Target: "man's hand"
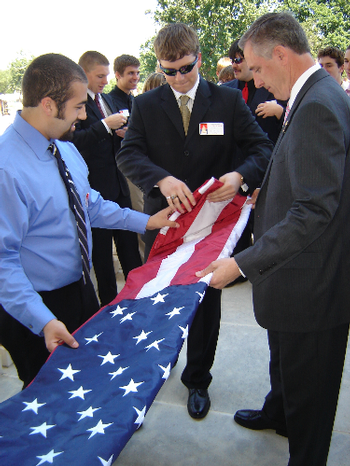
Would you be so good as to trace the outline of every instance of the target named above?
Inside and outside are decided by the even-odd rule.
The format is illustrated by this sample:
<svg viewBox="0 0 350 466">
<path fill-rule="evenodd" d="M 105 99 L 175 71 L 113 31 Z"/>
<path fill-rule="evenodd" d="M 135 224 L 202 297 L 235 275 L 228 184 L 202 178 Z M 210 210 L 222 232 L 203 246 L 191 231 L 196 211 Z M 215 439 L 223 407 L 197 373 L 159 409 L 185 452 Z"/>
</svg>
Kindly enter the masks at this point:
<svg viewBox="0 0 350 466">
<path fill-rule="evenodd" d="M 174 228 L 178 228 L 179 226 L 178 222 L 171 221 L 168 219 L 171 214 L 174 213 L 175 209 L 173 207 L 169 207 L 162 210 L 150 217 L 147 223 L 146 228 L 148 230 L 160 229 L 161 228 L 166 226 Z"/>
<path fill-rule="evenodd" d="M 50 353 L 60 344 L 64 342 L 69 346 L 73 348 L 78 348 L 79 344 L 75 339 L 68 331 L 65 325 L 60 321 L 56 319 L 53 319 L 46 324 L 43 329 L 45 339 L 45 343 L 47 348 Z"/>
<path fill-rule="evenodd" d="M 224 185 L 208 195 L 207 200 L 211 202 L 219 202 L 226 201 L 233 198 L 239 190 L 241 185 L 241 175 L 237 172 L 230 172 L 220 177 L 219 181 L 223 182 Z"/>
<path fill-rule="evenodd" d="M 221 259 L 214 261 L 205 269 L 196 273 L 196 276 L 202 278 L 208 274 L 213 272 L 213 274 L 210 282 L 210 286 L 217 289 L 222 289 L 241 275 L 237 264 L 234 258 L 227 258 L 225 259 Z"/>
<path fill-rule="evenodd" d="M 247 204 L 248 204 L 252 205 L 252 209 L 255 209 L 255 206 L 258 195 L 260 191 L 260 188 L 256 188 L 251 196 L 247 200 Z"/>
<path fill-rule="evenodd" d="M 124 125 L 127 121 L 127 119 L 123 114 L 119 113 L 116 113 L 109 116 L 104 119 L 105 123 L 107 124 L 110 129 L 115 130 L 119 128 Z"/>
<path fill-rule="evenodd" d="M 185 183 L 172 176 L 169 176 L 164 178 L 157 183 L 160 190 L 164 196 L 165 196 L 170 207 L 177 209 L 180 213 L 184 213 L 185 211 L 181 206 L 182 202 L 188 212 L 192 212 L 192 206 L 196 205 L 195 199 L 191 191 Z"/>
<path fill-rule="evenodd" d="M 258 105 L 255 111 L 255 113 L 263 118 L 276 116 L 278 120 L 279 119 L 280 119 L 284 111 L 284 108 L 280 105 L 278 104 L 276 100 L 272 100 L 274 101 L 267 101 Z"/>
<path fill-rule="evenodd" d="M 122 138 L 126 137 L 125 136 L 126 130 L 127 132 L 128 127 L 124 127 L 121 129 L 116 130 L 117 137 L 118 136 Z"/>
</svg>

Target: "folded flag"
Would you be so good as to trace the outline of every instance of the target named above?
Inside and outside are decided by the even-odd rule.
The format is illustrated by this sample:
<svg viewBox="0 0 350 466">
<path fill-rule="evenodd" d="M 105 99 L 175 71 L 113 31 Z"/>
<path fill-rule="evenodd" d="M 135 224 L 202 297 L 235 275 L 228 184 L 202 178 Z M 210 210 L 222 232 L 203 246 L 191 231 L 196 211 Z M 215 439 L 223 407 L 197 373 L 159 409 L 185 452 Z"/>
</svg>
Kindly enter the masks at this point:
<svg viewBox="0 0 350 466">
<path fill-rule="evenodd" d="M 231 201 L 210 204 L 205 198 L 223 184 L 212 178 L 194 193 L 197 203 L 190 214 L 173 213 L 181 227 L 177 229 L 164 229 L 158 235 L 146 264 L 131 272 L 123 289 L 111 304 L 103 308 L 73 334 L 81 346 L 75 351 L 63 344 L 54 351 L 30 386 L 0 405 L 0 466 L 37 466 L 47 464 L 58 466 L 111 465 L 115 460 L 133 433 L 141 424 L 156 395 L 168 377 L 188 332 L 198 306 L 202 300 L 211 277 L 197 278 L 195 272 L 203 269 L 218 258 L 229 257 L 248 220 L 250 208 L 245 202 L 245 198 L 238 195 Z"/>
</svg>

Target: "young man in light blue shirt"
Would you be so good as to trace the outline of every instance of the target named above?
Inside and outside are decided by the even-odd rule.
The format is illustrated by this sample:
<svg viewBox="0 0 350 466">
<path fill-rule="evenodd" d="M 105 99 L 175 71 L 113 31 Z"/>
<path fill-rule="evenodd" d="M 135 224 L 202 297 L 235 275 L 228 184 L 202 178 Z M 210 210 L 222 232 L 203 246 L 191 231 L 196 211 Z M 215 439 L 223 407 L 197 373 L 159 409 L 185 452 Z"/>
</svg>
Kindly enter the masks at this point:
<svg viewBox="0 0 350 466">
<path fill-rule="evenodd" d="M 85 217 L 88 254 L 90 259 L 92 244 L 90 227 L 117 228 L 143 233 L 147 229 L 154 229 L 165 225 L 176 226 L 166 218 L 171 210 L 152 217 L 127 209 L 122 209 L 115 203 L 103 199 L 99 193 L 91 188 L 88 182 L 88 170 L 84 161 L 70 140 L 78 120 L 86 118 L 85 105 L 87 94 L 87 80 L 84 72 L 76 63 L 61 55 L 49 54 L 36 58 L 28 68 L 23 79 L 23 111 L 17 114 L 14 122 L 0 139 L 0 304 L 0 341 L 10 353 L 25 387 L 33 379 L 51 351 L 62 341 L 76 349 L 78 345 L 71 333 L 98 310 L 98 302 L 89 276 L 82 278 L 82 257 L 75 217 L 69 205 L 67 189 L 59 172 L 56 159 L 49 149 L 49 144 L 54 143 L 69 171 L 81 201 Z"/>
</svg>

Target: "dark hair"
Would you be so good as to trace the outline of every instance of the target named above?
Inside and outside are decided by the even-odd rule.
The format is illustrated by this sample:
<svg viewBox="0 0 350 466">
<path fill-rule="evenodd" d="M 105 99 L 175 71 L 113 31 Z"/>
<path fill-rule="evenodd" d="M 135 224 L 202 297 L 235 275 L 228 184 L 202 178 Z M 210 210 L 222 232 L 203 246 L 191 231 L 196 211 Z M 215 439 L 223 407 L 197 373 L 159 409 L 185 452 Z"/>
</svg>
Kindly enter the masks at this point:
<svg viewBox="0 0 350 466">
<path fill-rule="evenodd" d="M 300 55 L 310 52 L 308 41 L 305 33 L 301 26 L 291 13 L 287 12 L 281 12 L 279 13 L 269 13 L 264 15 L 257 19 L 243 36 L 239 42 L 239 46 L 244 50 L 245 44 L 249 41 L 257 54 L 267 59 L 271 59 L 273 50 L 276 46 L 281 45 L 290 49 L 297 54 Z"/>
<path fill-rule="evenodd" d="M 228 54 L 228 55 L 232 61 L 236 56 L 236 55 L 240 55 L 243 59 L 244 57 L 244 53 L 242 49 L 240 48 L 239 43 L 239 39 L 238 39 L 234 41 L 230 47 Z"/>
<path fill-rule="evenodd" d="M 339 69 L 343 64 L 344 66 L 344 54 L 339 48 L 331 46 L 329 46 L 319 50 L 318 53 L 317 58 L 319 59 L 325 57 L 329 57 L 335 59 L 336 62 Z"/>
<path fill-rule="evenodd" d="M 156 56 L 158 60 L 175 61 L 182 58 L 187 55 L 192 55 L 197 56 L 200 51 L 200 47 L 197 34 L 194 29 L 182 23 L 172 23 L 164 27 L 159 31 L 154 43 L 154 48 Z"/>
<path fill-rule="evenodd" d="M 114 60 L 114 73 L 118 72 L 122 76 L 124 72 L 126 67 L 131 66 L 137 67 L 141 66 L 139 61 L 136 57 L 129 55 L 124 54 L 118 57 Z"/>
<path fill-rule="evenodd" d="M 90 72 L 96 65 L 109 66 L 109 62 L 107 58 L 102 54 L 96 51 L 86 51 L 80 58 L 78 62 L 79 65 L 83 68 L 85 72 Z"/>
<path fill-rule="evenodd" d="M 163 85 L 167 82 L 165 77 L 163 73 L 159 72 L 154 72 L 148 76 L 144 84 L 143 88 L 142 93 L 144 93 L 155 88 Z"/>
<path fill-rule="evenodd" d="M 25 72 L 22 82 L 23 104 L 24 107 L 37 107 L 43 98 L 49 97 L 55 102 L 58 112 L 58 118 L 61 118 L 65 104 L 73 95 L 72 84 L 75 82 L 87 83 L 87 78 L 82 68 L 77 64 L 65 56 L 58 54 L 47 54 L 38 57 L 32 61 Z"/>
</svg>

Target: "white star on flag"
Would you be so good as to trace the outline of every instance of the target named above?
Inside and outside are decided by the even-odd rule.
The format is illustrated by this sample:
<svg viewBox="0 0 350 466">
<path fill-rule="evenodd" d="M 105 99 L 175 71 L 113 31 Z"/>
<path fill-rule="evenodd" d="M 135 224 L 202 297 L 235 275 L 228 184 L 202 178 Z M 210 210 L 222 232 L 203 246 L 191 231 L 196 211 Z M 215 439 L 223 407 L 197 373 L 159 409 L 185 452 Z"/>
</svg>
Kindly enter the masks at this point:
<svg viewBox="0 0 350 466">
<path fill-rule="evenodd" d="M 27 405 L 22 411 L 32 410 L 35 414 L 38 414 L 38 408 L 39 408 L 45 405 L 47 403 L 38 403 L 37 399 L 36 399 L 32 401 L 34 402 L 28 403 L 29 402 L 24 402 L 22 403 Z"/>
<path fill-rule="evenodd" d="M 130 381 L 128 385 L 120 387 L 118 388 L 125 390 L 123 397 L 130 393 L 131 392 L 138 392 L 137 387 L 144 383 L 143 381 L 138 383 L 135 383 L 133 379 L 130 379 Z"/>
<path fill-rule="evenodd" d="M 202 302 L 205 295 L 205 292 L 201 293 L 198 291 L 195 292 L 199 295 L 199 298 L 200 296 L 199 303 L 200 303 Z"/>
<path fill-rule="evenodd" d="M 114 455 L 112 454 L 110 458 L 107 461 L 100 457 L 97 458 L 102 462 L 100 463 L 104 466 L 111 466 L 112 464 L 113 459 Z"/>
<path fill-rule="evenodd" d="M 164 338 L 163 338 L 159 340 L 155 340 L 154 342 L 147 346 L 145 348 L 147 352 L 153 347 L 157 349 L 159 352 L 160 350 L 158 344 L 164 340 L 166 339 Z"/>
<path fill-rule="evenodd" d="M 142 341 L 142 340 L 146 340 L 149 334 L 153 332 L 152 331 L 145 333 L 143 329 L 140 334 L 137 336 L 136 336 L 132 338 L 137 340 L 136 345 Z"/>
<path fill-rule="evenodd" d="M 138 416 L 134 423 L 138 425 L 138 429 L 140 427 L 144 420 L 146 409 L 146 404 L 142 410 L 142 411 L 139 410 L 135 407 L 133 407 L 138 415 Z"/>
<path fill-rule="evenodd" d="M 112 425 L 114 423 L 104 424 L 103 423 L 101 419 L 96 425 L 95 427 L 86 430 L 88 431 L 92 432 L 91 433 L 88 439 L 92 438 L 94 436 L 98 433 L 101 434 L 105 434 L 104 429 Z"/>
<path fill-rule="evenodd" d="M 123 315 L 123 311 L 127 309 L 127 307 L 120 308 L 119 304 L 115 310 L 110 312 L 111 315 L 112 313 L 112 318 L 116 316 L 117 315 Z"/>
<path fill-rule="evenodd" d="M 158 364 L 158 365 L 164 372 L 163 376 L 161 377 L 166 380 L 167 380 L 170 374 L 171 367 L 171 363 L 169 363 L 167 367 L 163 367 L 162 365 Z"/>
<path fill-rule="evenodd" d="M 79 397 L 84 400 L 85 400 L 85 394 L 90 392 L 93 390 L 84 390 L 82 386 L 77 390 L 70 391 L 67 393 L 71 393 L 73 395 L 68 399 L 76 398 L 74 397 Z"/>
<path fill-rule="evenodd" d="M 35 427 L 29 427 L 34 431 L 29 434 L 30 435 L 38 434 L 40 433 L 43 437 L 47 438 L 47 430 L 48 430 L 56 426 L 57 425 L 49 425 L 45 422 L 39 426 Z"/>
<path fill-rule="evenodd" d="M 114 364 L 114 359 L 115 359 L 120 356 L 120 354 L 114 355 L 109 351 L 106 355 L 99 355 L 97 356 L 103 358 L 103 360 L 101 364 L 101 366 L 107 363 L 108 362 L 112 364 Z"/>
<path fill-rule="evenodd" d="M 180 310 L 184 309 L 184 306 L 183 306 L 179 308 L 176 308 L 176 306 L 173 310 L 168 313 L 164 314 L 168 316 L 169 316 L 169 321 L 173 316 L 178 315 L 180 315 Z"/>
<path fill-rule="evenodd" d="M 113 380 L 116 376 L 120 375 L 126 370 L 130 367 L 129 366 L 122 368 L 123 367 L 118 367 L 120 368 L 116 371 L 108 374 L 112 376 L 111 380 Z"/>
<path fill-rule="evenodd" d="M 131 313 L 130 313 L 126 315 L 126 316 L 121 319 L 120 318 L 120 323 L 122 323 L 128 320 L 131 321 L 132 321 L 132 316 L 137 313 L 135 312 Z"/>
<path fill-rule="evenodd" d="M 187 324 L 186 328 L 184 328 L 180 326 L 179 327 L 182 331 L 183 332 L 182 337 L 184 339 L 186 339 L 188 336 L 188 326 Z"/>
<path fill-rule="evenodd" d="M 86 342 L 87 340 L 86 345 L 87 345 L 92 342 L 98 342 L 98 337 L 102 335 L 104 333 L 102 332 L 97 335 L 92 336 L 94 337 L 89 338 L 85 338 Z"/>
<path fill-rule="evenodd" d="M 87 417 L 93 418 L 93 413 L 96 411 L 101 409 L 101 407 L 96 408 L 92 408 L 92 406 L 90 406 L 87 410 L 79 412 L 76 412 L 81 415 L 79 419 L 78 418 L 78 422 L 83 419 Z"/>
<path fill-rule="evenodd" d="M 41 456 L 37 456 L 38 459 L 41 459 L 41 461 L 35 466 L 39 466 L 47 462 L 52 464 L 53 462 L 54 457 L 55 457 L 63 453 L 64 452 L 59 452 L 55 453 L 53 448 L 50 452 L 45 455 Z"/>
<path fill-rule="evenodd" d="M 163 294 L 163 295 L 159 293 L 158 293 L 156 297 L 150 299 L 153 301 L 154 301 L 153 304 L 154 305 L 160 302 L 165 302 L 164 299 L 168 294 L 167 292 L 167 294 Z"/>
<path fill-rule="evenodd" d="M 62 375 L 60 379 L 58 380 L 60 381 L 66 378 L 68 378 L 73 381 L 74 381 L 74 374 L 82 371 L 78 370 L 73 370 L 71 364 L 69 364 L 66 369 L 62 369 L 58 368 L 58 370 L 62 372 Z"/>
</svg>

